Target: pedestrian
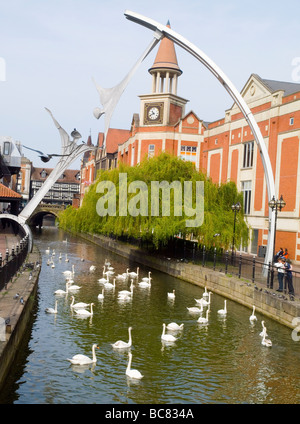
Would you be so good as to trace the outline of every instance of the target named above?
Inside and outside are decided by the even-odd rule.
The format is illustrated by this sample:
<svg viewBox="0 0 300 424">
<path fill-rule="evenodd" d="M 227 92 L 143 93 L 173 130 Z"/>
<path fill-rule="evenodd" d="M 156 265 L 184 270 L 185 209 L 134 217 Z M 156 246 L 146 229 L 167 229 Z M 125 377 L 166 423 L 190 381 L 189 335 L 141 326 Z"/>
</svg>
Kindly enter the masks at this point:
<svg viewBox="0 0 300 424">
<path fill-rule="evenodd" d="M 279 257 L 280 257 L 282 256 L 284 252 L 282 247 L 281 246 L 279 250 L 276 254 L 274 260 L 276 262 L 278 262 Z"/>
<path fill-rule="evenodd" d="M 284 265 L 282 259 L 282 257 L 281 256 L 276 264 L 275 262 L 275 267 L 279 268 L 278 269 L 278 278 L 279 288 L 275 291 L 282 292 L 283 292 L 283 280 L 285 272 Z"/>
<path fill-rule="evenodd" d="M 284 265 L 286 279 L 288 286 L 288 293 L 290 297 L 290 300 L 294 301 L 294 296 L 295 296 L 293 284 L 292 269 L 292 265 L 284 258 L 283 257 L 282 261 Z"/>
<path fill-rule="evenodd" d="M 286 247 L 285 250 L 283 254 L 281 255 L 287 260 L 289 256 L 288 251 L 288 250 Z"/>
</svg>

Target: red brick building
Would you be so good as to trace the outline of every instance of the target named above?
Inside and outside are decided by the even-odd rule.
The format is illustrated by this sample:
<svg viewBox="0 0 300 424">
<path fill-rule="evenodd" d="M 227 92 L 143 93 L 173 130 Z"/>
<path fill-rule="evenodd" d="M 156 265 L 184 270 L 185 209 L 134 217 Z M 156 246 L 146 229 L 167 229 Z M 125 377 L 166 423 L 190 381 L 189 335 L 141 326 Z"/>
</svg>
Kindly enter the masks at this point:
<svg viewBox="0 0 300 424">
<path fill-rule="evenodd" d="M 244 193 L 244 210 L 250 230 L 250 243 L 246 251 L 257 255 L 259 247 L 267 245 L 268 229 L 268 202 L 266 185 L 262 162 L 252 133 L 237 105 L 233 104 L 231 108 L 225 111 L 224 117 L 208 124 L 197 117 L 196 113 L 192 111 L 186 113 L 185 109 L 187 100 L 177 95 L 178 80 L 182 72 L 178 64 L 174 44 L 165 37 L 161 42 L 153 65 L 149 70 L 152 80 L 152 91 L 148 94 L 140 95 L 140 115 L 134 113 L 128 139 L 118 147 L 118 160 L 134 166 L 145 157 L 150 157 L 166 151 L 193 162 L 197 169 L 203 170 L 216 184 L 231 180 L 236 182 L 239 191 Z M 275 250 L 281 247 L 288 248 L 291 260 L 300 261 L 300 153 L 299 148 L 300 126 L 300 84 L 263 79 L 255 74 L 251 74 L 241 93 L 251 110 L 258 124 L 267 146 L 274 174 L 276 193 L 278 199 L 282 194 L 286 204 L 285 208 L 278 214 Z"/>
</svg>

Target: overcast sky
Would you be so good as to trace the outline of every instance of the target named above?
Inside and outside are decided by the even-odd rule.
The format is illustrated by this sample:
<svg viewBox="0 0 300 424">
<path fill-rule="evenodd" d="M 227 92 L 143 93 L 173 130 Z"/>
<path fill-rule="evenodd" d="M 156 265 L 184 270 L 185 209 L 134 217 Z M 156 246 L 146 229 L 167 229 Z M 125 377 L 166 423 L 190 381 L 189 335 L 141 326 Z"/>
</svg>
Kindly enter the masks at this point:
<svg viewBox="0 0 300 424">
<path fill-rule="evenodd" d="M 102 107 L 92 77 L 103 87 L 111 87 L 120 82 L 152 40 L 152 31 L 126 19 L 124 13 L 126 9 L 146 16 L 164 24 L 170 19 L 171 28 L 194 44 L 211 58 L 223 71 L 240 92 L 251 73 L 258 73 L 262 78 L 293 82 L 293 70 L 296 66 L 291 63 L 300 57 L 300 36 L 299 27 L 300 0 L 273 1 L 213 0 L 208 1 L 196 0 L 165 0 L 161 1 L 129 0 L 0 0 L 0 135 L 11 136 L 25 145 L 51 153 L 60 152 L 60 136 L 45 108 L 49 108 L 59 123 L 69 134 L 76 126 L 85 142 L 90 134 L 95 144 L 98 132 L 104 131 L 104 119 L 96 120 L 93 115 L 94 106 Z M 178 95 L 189 100 L 185 112 L 193 110 L 201 120 L 213 121 L 224 116 L 224 111 L 232 106 L 232 100 L 219 83 L 203 65 L 176 45 L 178 63 L 183 72 L 178 82 Z M 112 128 L 130 129 L 133 113 L 139 113 L 140 101 L 138 95 L 151 93 L 151 78 L 148 71 L 155 59 L 157 46 L 141 65 L 127 87 L 114 113 L 111 123 Z M 34 153 L 24 149 L 25 155 L 33 161 L 34 166 L 45 166 Z M 80 162 L 76 161 L 70 168 L 78 168 Z M 52 167 L 57 163 L 53 160 L 47 166 Z"/>
</svg>

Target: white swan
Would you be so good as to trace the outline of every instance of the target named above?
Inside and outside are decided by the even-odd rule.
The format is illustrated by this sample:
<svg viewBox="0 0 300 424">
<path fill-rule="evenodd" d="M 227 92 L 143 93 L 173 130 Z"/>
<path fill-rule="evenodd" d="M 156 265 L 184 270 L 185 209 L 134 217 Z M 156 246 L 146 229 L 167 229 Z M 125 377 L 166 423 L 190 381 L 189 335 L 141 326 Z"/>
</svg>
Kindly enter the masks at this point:
<svg viewBox="0 0 300 424">
<path fill-rule="evenodd" d="M 208 294 L 208 300 L 207 300 L 203 298 L 199 299 L 195 299 L 196 302 L 203 305 L 203 306 L 207 306 L 210 305 L 211 301 L 211 295 L 214 294 L 210 291 Z"/>
<path fill-rule="evenodd" d="M 173 292 L 168 292 L 168 298 L 171 299 L 175 299 L 175 290 L 171 291 Z"/>
<path fill-rule="evenodd" d="M 127 278 L 129 277 L 129 268 L 127 268 L 126 271 L 126 273 L 124 273 L 121 275 Z"/>
<path fill-rule="evenodd" d="M 104 285 L 106 288 L 115 288 L 115 280 L 114 278 L 113 283 L 111 283 L 108 281 L 105 282 Z"/>
<path fill-rule="evenodd" d="M 93 314 L 93 309 L 94 303 L 91 303 L 90 306 L 90 311 L 89 311 L 85 309 L 75 309 L 75 311 L 78 315 L 83 316 L 92 316 Z"/>
<path fill-rule="evenodd" d="M 56 299 L 55 304 L 55 308 L 47 307 L 45 310 L 45 312 L 50 313 L 56 314 L 58 312 L 57 309 L 57 303 L 58 303 Z"/>
<path fill-rule="evenodd" d="M 163 331 L 161 336 L 161 340 L 169 342 L 173 342 L 177 340 L 177 338 L 173 337 L 175 336 L 169 334 L 165 334 L 166 325 L 167 324 L 163 323 Z"/>
<path fill-rule="evenodd" d="M 79 302 L 75 304 L 74 305 L 75 298 L 72 294 L 71 299 L 72 297 L 72 302 L 70 306 L 71 309 L 83 309 L 90 305 L 90 303 Z"/>
<path fill-rule="evenodd" d="M 95 363 L 97 362 L 95 350 L 96 348 L 98 349 L 100 348 L 96 345 L 98 344 L 93 344 L 92 349 L 92 359 L 91 359 L 87 356 L 80 354 L 78 354 L 72 357 L 71 359 L 67 358 L 68 361 L 75 365 L 84 365 L 88 364 Z"/>
<path fill-rule="evenodd" d="M 91 265 L 89 269 L 90 272 L 94 272 L 96 270 L 96 266 L 92 265 Z"/>
<path fill-rule="evenodd" d="M 131 369 L 132 356 L 131 352 L 128 353 L 129 359 L 125 374 L 129 377 L 135 379 L 139 379 L 143 378 L 143 376 L 139 371 L 135 369 Z"/>
<path fill-rule="evenodd" d="M 128 272 L 128 275 L 132 278 L 137 278 L 139 275 L 139 267 L 137 267 L 137 272 Z"/>
<path fill-rule="evenodd" d="M 133 280 L 131 280 L 130 291 L 128 290 L 122 290 L 118 292 L 118 296 L 122 296 L 120 297 L 127 296 L 131 296 L 133 293 L 133 289 L 134 285 L 133 284 Z"/>
<path fill-rule="evenodd" d="M 75 269 L 73 264 L 72 266 L 72 270 L 67 270 L 62 272 L 65 278 L 67 279 L 71 279 L 73 278 L 75 274 Z"/>
<path fill-rule="evenodd" d="M 59 259 L 60 261 L 62 258 L 62 254 L 60 252 Z"/>
<path fill-rule="evenodd" d="M 99 283 L 104 284 L 107 282 L 109 282 L 109 280 L 108 275 L 105 277 L 103 277 L 99 279 L 98 280 Z M 103 274 L 104 276 L 104 272 L 103 270 Z"/>
<path fill-rule="evenodd" d="M 53 249 L 52 256 L 55 256 L 56 252 L 55 254 L 55 249 Z"/>
<path fill-rule="evenodd" d="M 208 324 L 208 317 L 209 309 L 207 309 L 206 312 L 206 317 L 199 317 L 197 321 L 199 323 L 204 324 Z"/>
<path fill-rule="evenodd" d="M 51 267 L 51 268 L 55 268 L 55 265 L 53 261 Z"/>
<path fill-rule="evenodd" d="M 68 293 L 68 288 L 69 284 L 70 283 L 66 282 L 66 289 L 65 291 L 60 289 L 55 291 L 54 294 L 57 295 L 63 295 Z"/>
<path fill-rule="evenodd" d="M 148 272 L 148 277 L 144 277 L 143 276 L 142 281 L 150 282 L 151 278 L 151 271 Z"/>
<path fill-rule="evenodd" d="M 113 349 L 114 348 L 120 349 L 127 348 L 131 347 L 132 343 L 132 339 L 131 334 L 132 327 L 129 327 L 128 330 L 129 335 L 129 339 L 128 342 L 126 342 L 119 340 L 113 344 L 112 345 Z"/>
<path fill-rule="evenodd" d="M 202 313 L 203 311 L 203 306 L 201 303 L 201 308 L 195 307 L 187 307 L 187 310 L 191 313 Z"/>
<path fill-rule="evenodd" d="M 262 323 L 262 327 L 263 329 L 259 335 L 260 335 L 262 338 L 265 333 L 265 336 L 268 336 L 266 332 L 266 328 L 264 324 L 264 321 L 260 322 Z"/>
<path fill-rule="evenodd" d="M 65 262 L 69 262 L 69 259 L 66 253 L 65 258 Z"/>
<path fill-rule="evenodd" d="M 205 290 L 202 296 L 204 298 L 210 297 L 209 296 L 209 292 L 208 294 L 207 289 L 205 285 Z"/>
<path fill-rule="evenodd" d="M 98 300 L 100 300 L 104 299 L 104 289 L 102 289 L 102 293 L 98 294 Z"/>
<path fill-rule="evenodd" d="M 72 282 L 69 281 L 68 291 L 73 291 L 78 290 L 82 287 L 81 286 L 75 285 L 72 284 L 73 280 L 71 280 Z"/>
<path fill-rule="evenodd" d="M 217 311 L 219 315 L 225 316 L 227 313 L 227 301 L 225 298 L 224 303 L 224 309 L 221 309 Z"/>
<path fill-rule="evenodd" d="M 272 345 L 272 341 L 270 339 L 266 339 L 266 327 L 264 327 L 263 333 L 262 340 L 261 344 L 267 347 L 271 347 Z"/>
<path fill-rule="evenodd" d="M 46 254 L 50 254 L 50 247 L 48 247 L 45 251 Z"/>
<path fill-rule="evenodd" d="M 250 322 L 252 323 L 256 321 L 257 321 L 257 317 L 255 315 L 255 307 L 253 304 L 253 309 L 252 314 L 249 318 Z"/>
<path fill-rule="evenodd" d="M 116 280 L 119 280 L 124 282 L 125 280 L 126 282 L 127 276 L 123 274 L 119 274 L 116 276 Z"/>
<path fill-rule="evenodd" d="M 179 325 L 177 323 L 173 322 L 172 322 L 168 324 L 166 328 L 170 330 L 182 330 L 184 326 L 184 324 L 183 323 Z"/>
</svg>

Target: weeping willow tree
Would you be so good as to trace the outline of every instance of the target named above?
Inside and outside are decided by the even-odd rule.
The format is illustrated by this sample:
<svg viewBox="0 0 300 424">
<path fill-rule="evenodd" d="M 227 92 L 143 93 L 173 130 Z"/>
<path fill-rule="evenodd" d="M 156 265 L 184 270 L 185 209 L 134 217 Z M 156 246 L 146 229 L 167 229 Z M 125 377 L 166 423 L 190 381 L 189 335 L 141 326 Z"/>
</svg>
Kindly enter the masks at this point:
<svg viewBox="0 0 300 424">
<path fill-rule="evenodd" d="M 178 158 L 163 152 L 160 156 L 142 161 L 139 165 L 132 167 L 121 164 L 118 169 L 107 171 L 100 171 L 97 180 L 90 187 L 84 198 L 82 206 L 78 209 L 69 206 L 59 217 L 59 224 L 61 228 L 74 232 L 92 233 L 108 235 L 133 237 L 152 242 L 156 247 L 166 244 L 172 237 L 179 234 L 184 238 L 191 235 L 201 244 L 223 248 L 230 248 L 233 237 L 233 214 L 231 206 L 238 202 L 243 203 L 243 195 L 237 191 L 236 185 L 232 182 L 216 185 L 202 173 L 197 171 L 191 162 L 185 162 Z M 236 215 L 235 234 L 236 246 L 242 243 L 247 244 L 248 238 L 248 230 L 242 210 Z M 195 219 L 200 210 L 204 219 Z M 203 187 L 203 191 L 198 191 L 198 187 Z"/>
</svg>

